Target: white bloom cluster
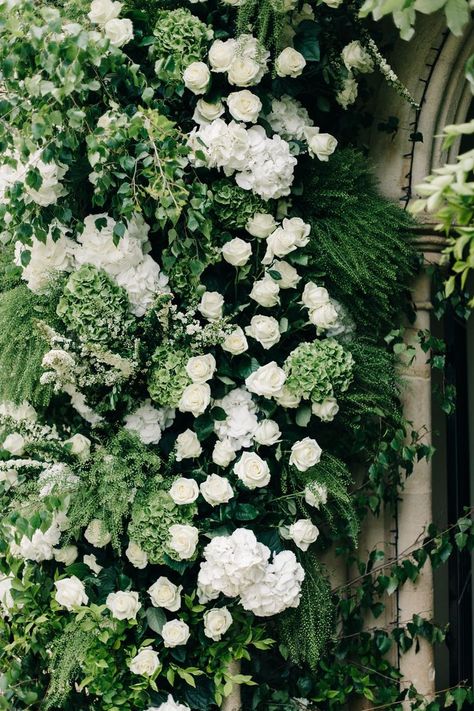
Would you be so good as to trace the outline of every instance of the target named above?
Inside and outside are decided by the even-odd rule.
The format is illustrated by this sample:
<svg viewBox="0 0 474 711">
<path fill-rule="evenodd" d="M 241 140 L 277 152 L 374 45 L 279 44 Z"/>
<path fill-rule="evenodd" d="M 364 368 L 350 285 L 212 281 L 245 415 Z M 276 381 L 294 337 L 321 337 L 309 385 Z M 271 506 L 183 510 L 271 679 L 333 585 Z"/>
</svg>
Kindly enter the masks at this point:
<svg viewBox="0 0 474 711">
<path fill-rule="evenodd" d="M 240 388 L 230 391 L 223 399 L 215 401 L 214 405 L 223 409 L 227 416 L 225 420 L 215 421 L 215 432 L 220 440 L 228 442 L 234 452 L 238 451 L 244 447 L 250 447 L 258 426 L 257 411 L 257 407 L 250 393 L 244 388 Z"/>
<path fill-rule="evenodd" d="M 318 332 L 334 328 L 338 322 L 338 313 L 330 298 L 327 288 L 318 286 L 313 282 L 308 282 L 304 288 L 302 296 L 302 304 L 307 308 L 310 322 L 317 327 Z"/>
<path fill-rule="evenodd" d="M 31 560 L 36 562 L 40 562 L 53 559 L 53 548 L 58 545 L 61 535 L 61 528 L 58 520 L 54 520 L 51 526 L 44 533 L 41 529 L 37 529 L 31 537 L 23 535 L 19 544 L 13 542 L 9 545 L 12 556 L 20 557 L 26 560 Z"/>
<path fill-rule="evenodd" d="M 91 7 L 88 16 L 91 22 L 100 26 L 112 46 L 116 47 L 120 47 L 128 43 L 133 37 L 133 24 L 129 18 L 119 19 L 118 17 L 122 8 L 122 3 L 111 0 L 92 0 Z"/>
<path fill-rule="evenodd" d="M 4 401 L 0 402 L 0 417 L 12 419 L 19 422 L 22 421 L 27 421 L 36 422 L 37 418 L 37 413 L 34 407 L 26 400 L 19 404 L 16 404 L 10 401 Z"/>
<path fill-rule="evenodd" d="M 139 407 L 130 414 L 125 417 L 124 424 L 125 429 L 136 433 L 144 444 L 156 444 L 161 440 L 162 431 L 168 427 L 174 422 L 175 412 L 172 408 L 162 408 L 158 409 L 153 406 L 150 399 L 143 401 Z"/>
<path fill-rule="evenodd" d="M 149 707 L 146 711 L 191 711 L 187 705 L 182 704 L 175 701 L 171 695 L 169 695 L 167 701 L 163 703 L 158 707 Z M 193 2 L 195 0 L 190 0 Z"/>
<path fill-rule="evenodd" d="M 237 39 L 215 40 L 210 49 L 208 58 L 211 70 L 216 73 L 227 73 L 227 78 L 230 84 L 240 87 L 254 86 L 260 82 L 267 70 L 268 61 L 270 54 L 259 42 L 256 38 L 249 34 L 243 34 Z"/>
<path fill-rule="evenodd" d="M 29 289 L 40 294 L 47 287 L 53 274 L 57 272 L 70 272 L 73 268 L 73 258 L 74 242 L 67 236 L 68 228 L 56 222 L 50 226 L 45 242 L 41 241 L 33 236 L 31 245 L 26 245 L 19 241 L 15 243 L 15 265 L 22 267 L 22 277 L 27 283 Z M 22 262 L 22 255 L 25 251 L 29 252 L 29 260 L 25 267 Z M 53 236 L 53 232 L 59 232 L 59 236 Z"/>
<path fill-rule="evenodd" d="M 271 105 L 271 111 L 266 118 L 273 130 L 277 133 L 284 139 L 288 141 L 293 140 L 304 141 L 304 127 L 314 125 L 305 107 L 298 101 L 288 95 L 284 95 L 280 99 L 274 98 Z"/>
<path fill-rule="evenodd" d="M 226 175 L 236 174 L 235 178 L 238 185 L 245 190 L 251 190 L 265 200 L 279 198 L 289 194 L 293 179 L 293 173 L 297 161 L 291 154 L 289 144 L 277 135 L 269 139 L 262 126 L 253 126 L 248 129 L 234 121 L 227 123 L 220 117 L 210 123 L 201 125 L 189 134 L 188 143 L 192 151 L 191 160 L 197 166 L 204 164 L 196 155 L 197 151 L 205 156 L 204 166 L 223 169 Z"/>
<path fill-rule="evenodd" d="M 275 257 L 284 257 L 299 248 L 306 246 L 309 243 L 310 225 L 304 222 L 301 218 L 295 217 L 291 218 L 285 218 L 279 226 L 275 228 L 266 239 L 266 252 L 261 264 L 267 265 L 271 264 Z"/>
<path fill-rule="evenodd" d="M 13 576 L 11 575 L 5 575 L 0 573 L 0 617 L 6 617 L 9 615 L 10 609 L 14 606 L 14 602 L 11 591 L 12 590 Z"/>
<path fill-rule="evenodd" d="M 198 577 L 199 598 L 203 602 L 215 599 L 222 593 L 229 597 L 239 597 L 243 607 L 257 615 L 267 617 L 281 612 L 289 607 L 297 607 L 299 603 L 304 571 L 292 552 L 284 551 L 274 556 L 270 563 L 271 552 L 268 547 L 258 542 L 253 532 L 246 529 L 238 529 L 230 536 L 217 536 L 204 548 L 204 561 L 201 565 Z"/>
<path fill-rule="evenodd" d="M 103 270 L 116 279 L 117 283 L 127 291 L 134 315 L 142 316 L 152 303 L 157 294 L 167 292 L 168 279 L 160 270 L 159 266 L 148 253 L 150 246 L 148 240 L 149 227 L 138 213 L 129 222 L 125 233 L 120 239 L 117 245 L 114 244 L 114 233 L 115 221 L 105 214 L 90 215 L 84 219 L 84 230 L 78 237 L 79 244 L 75 251 L 76 265 L 91 264 Z"/>
<path fill-rule="evenodd" d="M 40 206 L 45 207 L 56 204 L 60 197 L 66 194 L 66 191 L 60 182 L 63 178 L 67 171 L 67 167 L 63 165 L 52 162 L 45 163 L 42 159 L 42 151 L 40 149 L 30 155 L 26 165 L 18 165 L 17 179 L 24 181 L 30 168 L 35 168 L 39 173 L 41 177 L 41 184 L 38 188 L 33 188 L 25 183 L 25 202 L 34 202 Z"/>
</svg>

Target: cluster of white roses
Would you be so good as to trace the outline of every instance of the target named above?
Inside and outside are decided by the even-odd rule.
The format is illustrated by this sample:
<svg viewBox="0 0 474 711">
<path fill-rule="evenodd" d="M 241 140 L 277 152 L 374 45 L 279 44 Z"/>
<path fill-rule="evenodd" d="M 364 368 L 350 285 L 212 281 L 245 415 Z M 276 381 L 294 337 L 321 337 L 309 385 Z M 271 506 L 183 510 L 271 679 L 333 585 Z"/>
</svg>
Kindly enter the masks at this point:
<svg viewBox="0 0 474 711">
<path fill-rule="evenodd" d="M 109 40 L 111 45 L 115 47 L 121 47 L 129 42 L 133 37 L 133 25 L 130 19 L 126 18 L 122 19 L 118 17 L 121 11 L 123 3 L 111 0 L 92 0 L 90 11 L 88 15 L 91 22 L 98 25 L 105 35 Z"/>
<path fill-rule="evenodd" d="M 277 614 L 290 607 L 297 607 L 299 603 L 304 571 L 292 552 L 286 551 L 276 554 L 270 563 L 271 552 L 268 547 L 258 542 L 253 532 L 246 529 L 237 529 L 232 535 L 214 537 L 204 550 L 204 560 L 201 564 L 198 579 L 198 588 L 200 600 L 206 602 L 217 598 L 221 593 L 228 597 L 239 597 L 243 607 L 259 616 L 265 617 Z"/>
<path fill-rule="evenodd" d="M 133 313 L 138 316 L 142 316 L 152 303 L 156 295 L 167 291 L 167 277 L 162 273 L 158 264 L 148 253 L 151 247 L 148 238 L 149 227 L 137 212 L 130 220 L 124 234 L 116 245 L 114 241 L 114 229 L 116 222 L 106 214 L 89 215 L 85 218 L 83 231 L 77 237 L 77 243 L 68 237 L 68 229 L 56 222 L 51 227 L 44 243 L 33 236 L 30 248 L 20 242 L 16 242 L 16 264 L 22 267 L 22 254 L 27 249 L 30 254 L 29 262 L 23 267 L 22 276 L 31 290 L 40 293 L 46 289 L 52 275 L 56 272 L 69 272 L 85 264 L 90 264 L 105 271 L 118 282 L 127 292 Z"/>
<path fill-rule="evenodd" d="M 358 95 L 357 74 L 371 73 L 374 69 L 374 61 L 369 53 L 358 40 L 354 40 L 344 47 L 341 54 L 341 58 L 344 65 L 348 71 L 348 75 L 344 80 L 341 88 L 336 97 L 337 102 L 345 109 L 350 105 L 354 103 Z"/>
<path fill-rule="evenodd" d="M 136 433 L 144 444 L 158 444 L 162 435 L 162 431 L 172 425 L 175 417 L 175 411 L 171 408 L 156 408 L 151 404 L 151 400 L 145 399 L 136 410 L 126 416 L 124 423 L 124 428 Z"/>
</svg>

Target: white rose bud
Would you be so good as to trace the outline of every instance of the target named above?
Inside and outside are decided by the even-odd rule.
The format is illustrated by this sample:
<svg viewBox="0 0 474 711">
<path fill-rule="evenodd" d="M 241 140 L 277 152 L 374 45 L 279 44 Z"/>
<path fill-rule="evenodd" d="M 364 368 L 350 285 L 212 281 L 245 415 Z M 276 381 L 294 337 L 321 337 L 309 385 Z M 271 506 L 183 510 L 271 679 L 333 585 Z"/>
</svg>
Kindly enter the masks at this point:
<svg viewBox="0 0 474 711">
<path fill-rule="evenodd" d="M 118 2 L 114 2 L 111 0 L 93 0 L 90 7 L 90 12 L 88 13 L 88 17 L 92 23 L 104 25 L 109 21 L 118 17 L 122 8 L 122 3 Z"/>
<path fill-rule="evenodd" d="M 181 620 L 171 620 L 164 625 L 161 632 L 161 635 L 163 639 L 164 646 L 168 648 L 172 648 L 186 644 L 190 636 L 190 630 L 188 625 Z"/>
<path fill-rule="evenodd" d="M 260 343 L 264 349 L 268 349 L 280 341 L 281 336 L 278 322 L 275 318 L 261 315 L 256 315 L 251 320 L 250 326 L 246 327 L 246 333 Z"/>
<path fill-rule="evenodd" d="M 277 282 L 267 275 L 262 279 L 255 282 L 249 296 L 263 307 L 270 308 L 280 303 L 279 295 L 279 286 Z"/>
<path fill-rule="evenodd" d="M 262 103 L 258 96 L 246 89 L 240 91 L 230 93 L 227 98 L 227 103 L 230 113 L 235 120 L 240 121 L 254 123 L 258 120 L 259 115 L 262 109 Z"/>
<path fill-rule="evenodd" d="M 248 220 L 245 228 L 249 234 L 260 239 L 266 238 L 277 228 L 277 224 L 272 214 L 266 213 L 256 213 Z"/>
<path fill-rule="evenodd" d="M 323 305 L 330 303 L 330 299 L 329 294 L 326 288 L 317 286 L 314 282 L 308 282 L 304 288 L 302 296 L 302 303 L 309 309 L 315 309 Z"/>
<path fill-rule="evenodd" d="M 240 238 L 234 238 L 225 244 L 222 249 L 222 253 L 224 260 L 234 267 L 240 267 L 245 265 L 248 261 L 252 253 L 252 249 L 251 245 Z"/>
<path fill-rule="evenodd" d="M 129 667 L 131 672 L 138 675 L 147 676 L 151 677 L 160 667 L 160 662 L 158 653 L 150 647 L 144 647 L 130 662 Z"/>
<path fill-rule="evenodd" d="M 62 563 L 67 566 L 71 565 L 77 559 L 78 555 L 78 548 L 74 545 L 68 545 L 58 549 L 53 550 L 55 560 L 60 563 Z"/>
<path fill-rule="evenodd" d="M 183 74 L 183 80 L 186 87 L 196 95 L 205 94 L 209 85 L 211 75 L 208 66 L 203 62 L 194 61 L 185 70 Z"/>
<path fill-rule="evenodd" d="M 143 569 L 147 567 L 148 563 L 148 557 L 146 552 L 142 550 L 140 546 L 136 542 L 130 541 L 128 546 L 125 552 L 125 555 L 132 565 L 138 569 Z"/>
<path fill-rule="evenodd" d="M 296 467 L 299 471 L 303 472 L 306 471 L 317 464 L 321 460 L 322 451 L 316 440 L 307 437 L 302 440 L 295 442 L 291 449 L 290 464 Z"/>
<path fill-rule="evenodd" d="M 307 504 L 316 508 L 327 503 L 327 499 L 328 493 L 326 486 L 315 482 L 311 482 L 310 484 L 305 487 L 304 493 L 304 497 Z"/>
<path fill-rule="evenodd" d="M 193 383 L 185 388 L 181 397 L 179 404 L 179 408 L 180 412 L 191 412 L 196 417 L 203 413 L 204 413 L 210 402 L 211 397 L 210 388 L 207 383 Z"/>
<path fill-rule="evenodd" d="M 321 403 L 312 403 L 312 413 L 324 422 L 329 422 L 333 421 L 339 410 L 339 406 L 335 397 L 328 397 Z"/>
<path fill-rule="evenodd" d="M 223 296 L 217 292 L 205 292 L 202 296 L 198 309 L 204 318 L 210 321 L 213 321 L 222 318 L 224 302 Z"/>
<path fill-rule="evenodd" d="M 277 423 L 272 420 L 268 419 L 260 422 L 255 430 L 254 437 L 255 441 L 260 445 L 269 446 L 273 445 L 279 442 L 281 438 L 281 432 Z"/>
<path fill-rule="evenodd" d="M 203 497 L 207 503 L 214 507 L 223 503 L 227 503 L 235 495 L 229 482 L 226 478 L 215 474 L 207 476 L 206 480 L 200 486 L 200 490 Z"/>
<path fill-rule="evenodd" d="M 296 269 L 286 261 L 275 261 L 272 265 L 271 269 L 280 275 L 280 279 L 277 279 L 277 283 L 280 289 L 287 289 L 296 288 L 301 279 Z"/>
<path fill-rule="evenodd" d="M 4 441 L 2 446 L 4 450 L 8 451 L 11 455 L 19 456 L 23 454 L 26 445 L 26 441 L 24 437 L 19 433 L 13 433 L 8 435 Z"/>
<path fill-rule="evenodd" d="M 313 309 L 310 309 L 308 316 L 311 323 L 320 329 L 326 329 L 330 328 L 336 324 L 338 319 L 337 311 L 332 303 L 327 303 Z"/>
<path fill-rule="evenodd" d="M 61 606 L 65 607 L 68 611 L 72 611 L 76 607 L 88 604 L 88 597 L 85 591 L 84 585 L 80 579 L 75 576 L 56 581 L 54 584 L 56 588 L 55 599 Z"/>
<path fill-rule="evenodd" d="M 257 61 L 249 57 L 241 56 L 236 56 L 233 60 L 228 71 L 228 80 L 231 85 L 242 87 L 248 87 L 257 84 L 261 80 L 262 74 L 262 67 Z"/>
<path fill-rule="evenodd" d="M 141 607 L 138 596 L 138 592 L 130 592 L 120 591 L 115 593 L 111 593 L 107 596 L 106 605 L 112 614 L 113 617 L 119 620 L 132 619 L 136 619 L 136 616 Z"/>
<path fill-rule="evenodd" d="M 289 390 L 285 385 L 278 393 L 273 396 L 277 403 L 286 409 L 296 409 L 299 405 L 301 401 L 301 396 L 296 395 Z"/>
<path fill-rule="evenodd" d="M 204 383 L 212 379 L 213 376 L 216 369 L 216 360 L 212 354 L 206 354 L 204 355 L 196 356 L 189 359 L 186 366 L 186 371 L 193 383 Z"/>
<path fill-rule="evenodd" d="M 286 379 L 286 373 L 273 361 L 263 366 L 262 366 L 250 375 L 245 382 L 247 389 L 251 392 L 266 397 L 272 397 L 281 391 Z"/>
<path fill-rule="evenodd" d="M 239 355 L 243 353 L 248 350 L 248 342 L 245 336 L 245 334 L 241 327 L 236 327 L 231 333 L 227 335 L 221 345 L 223 350 L 233 355 Z"/>
<path fill-rule="evenodd" d="M 365 48 L 361 44 L 358 40 L 354 40 L 344 47 L 341 54 L 342 59 L 346 68 L 350 71 L 354 69 L 362 73 L 371 73 L 374 69 L 374 63 L 372 58 Z"/>
<path fill-rule="evenodd" d="M 321 161 L 328 161 L 330 155 L 332 155 L 336 149 L 338 142 L 336 138 L 330 134 L 326 133 L 320 133 L 319 128 L 313 127 L 306 127 L 304 130 L 305 137 L 307 141 L 309 154 L 312 158 L 316 157 Z"/>
<path fill-rule="evenodd" d="M 199 488 L 197 483 L 194 479 L 190 479 L 182 477 L 178 477 L 173 483 L 169 492 L 170 496 L 177 505 L 185 505 L 193 503 L 197 498 L 199 494 Z"/>
<path fill-rule="evenodd" d="M 264 487 L 270 482 L 270 471 L 267 463 L 254 452 L 244 452 L 239 460 L 234 467 L 234 471 L 238 478 L 244 483 L 247 488 L 252 489 Z"/>
<path fill-rule="evenodd" d="M 84 535 L 87 541 L 96 548 L 104 548 L 111 540 L 111 535 L 105 528 L 103 521 L 99 519 L 93 519 L 85 530 Z"/>
<path fill-rule="evenodd" d="M 308 519 L 300 519 L 289 527 L 289 534 L 291 539 L 293 540 L 297 547 L 304 551 L 308 550 L 309 546 L 316 541 L 319 535 L 319 529 Z"/>
<path fill-rule="evenodd" d="M 215 641 L 220 641 L 222 637 L 230 627 L 233 621 L 233 619 L 230 613 L 226 607 L 225 607 L 208 610 L 204 615 L 204 632 L 205 636 Z"/>
<path fill-rule="evenodd" d="M 228 438 L 223 440 L 218 440 L 215 445 L 212 455 L 212 459 L 215 464 L 222 467 L 226 467 L 236 458 L 236 454 Z"/>
<path fill-rule="evenodd" d="M 200 456 L 202 452 L 202 447 L 196 433 L 189 429 L 177 436 L 176 443 L 176 460 L 179 462 L 184 459 L 195 458 Z"/>
<path fill-rule="evenodd" d="M 224 114 L 225 110 L 223 103 L 220 101 L 214 103 L 208 102 L 201 97 L 197 102 L 196 108 L 192 119 L 198 124 L 212 122 Z"/>
<path fill-rule="evenodd" d="M 69 445 L 70 452 L 77 456 L 81 459 L 87 459 L 90 453 L 91 441 L 85 436 L 79 433 L 76 433 L 70 438 L 65 441 L 65 444 Z"/>
<path fill-rule="evenodd" d="M 215 40 L 211 46 L 208 57 L 212 71 L 218 73 L 227 72 L 235 56 L 237 45 L 236 39 L 229 39 L 224 41 L 220 40 Z"/>
<path fill-rule="evenodd" d="M 275 67 L 277 75 L 281 77 L 285 77 L 287 76 L 295 78 L 301 75 L 306 64 L 306 60 L 300 52 L 291 47 L 286 47 L 278 56 L 275 62 Z"/>
<path fill-rule="evenodd" d="M 169 545 L 171 549 L 177 553 L 180 559 L 189 559 L 194 555 L 198 542 L 199 532 L 197 528 L 193 526 L 184 524 L 174 524 L 169 528 L 170 538 Z"/>
<path fill-rule="evenodd" d="M 181 607 L 181 596 L 182 586 L 177 586 L 164 576 L 160 576 L 156 581 L 148 590 L 149 595 L 153 606 L 166 609 L 172 612 L 176 612 Z"/>
<path fill-rule="evenodd" d="M 130 19 L 125 18 L 123 19 L 112 19 L 107 22 L 104 27 L 105 35 L 109 40 L 111 45 L 115 47 L 121 47 L 129 42 L 133 39 L 133 25 Z"/>
</svg>

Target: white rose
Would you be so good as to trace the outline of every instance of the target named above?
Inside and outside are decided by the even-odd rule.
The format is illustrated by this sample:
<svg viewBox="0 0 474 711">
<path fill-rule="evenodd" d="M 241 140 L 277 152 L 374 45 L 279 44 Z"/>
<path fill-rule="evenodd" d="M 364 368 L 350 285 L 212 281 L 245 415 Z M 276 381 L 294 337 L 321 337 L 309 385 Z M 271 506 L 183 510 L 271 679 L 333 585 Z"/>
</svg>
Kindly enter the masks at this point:
<svg viewBox="0 0 474 711">
<path fill-rule="evenodd" d="M 312 403 L 312 413 L 322 420 L 324 422 L 329 422 L 333 421 L 339 410 L 339 407 L 336 398 L 332 397 L 328 397 L 321 403 Z"/>
<path fill-rule="evenodd" d="M 344 81 L 340 90 L 336 96 L 336 101 L 345 109 L 356 101 L 358 94 L 358 86 L 357 82 L 350 72 L 349 75 Z"/>
<path fill-rule="evenodd" d="M 168 648 L 173 648 L 177 646 L 185 645 L 189 639 L 190 635 L 190 630 L 188 625 L 181 620 L 172 620 L 164 624 L 161 633 L 163 640 L 164 646 Z"/>
<path fill-rule="evenodd" d="M 75 576 L 56 581 L 54 584 L 56 588 L 55 599 L 61 606 L 65 607 L 68 611 L 72 611 L 76 607 L 88 604 L 89 599 L 85 591 L 84 583 Z"/>
<path fill-rule="evenodd" d="M 222 254 L 226 262 L 227 262 L 233 266 L 238 267 L 244 266 L 248 261 L 252 253 L 252 249 L 251 245 L 240 238 L 237 237 L 226 243 L 222 248 Z"/>
<path fill-rule="evenodd" d="M 271 269 L 280 275 L 280 279 L 276 280 L 280 289 L 285 289 L 296 288 L 301 278 L 295 268 L 286 261 L 275 261 L 272 265 Z"/>
<path fill-rule="evenodd" d="M 236 457 L 236 453 L 228 438 L 223 440 L 218 440 L 215 445 L 213 450 L 212 457 L 213 462 L 219 466 L 223 467 L 227 467 Z"/>
<path fill-rule="evenodd" d="M 270 471 L 267 463 L 260 456 L 253 452 L 244 452 L 239 460 L 234 467 L 234 471 L 238 478 L 244 483 L 247 488 L 252 489 L 264 487 L 270 482 Z"/>
<path fill-rule="evenodd" d="M 126 556 L 132 565 L 138 569 L 144 569 L 148 564 L 148 557 L 146 552 L 142 550 L 140 546 L 136 542 L 130 541 L 125 553 Z"/>
<path fill-rule="evenodd" d="M 277 228 L 267 239 L 267 250 L 262 262 L 264 264 L 269 264 L 273 261 L 274 257 L 282 257 L 307 244 L 309 240 L 307 237 L 302 238 L 299 229 L 293 229 L 292 225 L 288 223 L 287 227 L 283 226 Z"/>
<path fill-rule="evenodd" d="M 92 554 L 88 555 L 83 555 L 83 560 L 84 564 L 88 566 L 95 574 L 99 574 L 103 567 L 98 564 L 96 556 Z"/>
<path fill-rule="evenodd" d="M 91 2 L 90 11 L 88 15 L 91 22 L 100 25 L 104 25 L 109 21 L 118 17 L 122 7 L 122 3 L 118 2 L 114 2 L 111 0 L 94 0 Z"/>
<path fill-rule="evenodd" d="M 70 452 L 82 459 L 87 459 L 90 453 L 91 441 L 85 436 L 79 433 L 77 433 L 65 441 L 65 444 L 69 445 Z"/>
<path fill-rule="evenodd" d="M 100 548 L 105 547 L 111 540 L 111 536 L 100 519 L 93 519 L 85 530 L 84 535 L 88 542 L 95 547 Z"/>
<path fill-rule="evenodd" d="M 194 479 L 190 479 L 183 477 L 178 477 L 173 483 L 170 489 L 169 493 L 174 502 L 178 505 L 186 505 L 194 502 L 197 498 L 199 494 L 199 488 L 197 483 Z"/>
<path fill-rule="evenodd" d="M 206 93 L 210 80 L 211 75 L 208 66 L 203 62 L 194 61 L 185 70 L 183 74 L 183 80 L 186 87 L 195 94 L 199 95 Z"/>
<path fill-rule="evenodd" d="M 3 449 L 9 452 L 13 455 L 19 456 L 23 454 L 25 448 L 26 442 L 25 438 L 19 433 L 12 433 L 6 437 L 2 445 Z"/>
<path fill-rule="evenodd" d="M 210 321 L 219 320 L 222 316 L 223 312 L 224 298 L 219 292 L 205 292 L 202 296 L 198 309 L 204 318 Z"/>
<path fill-rule="evenodd" d="M 358 40 L 354 40 L 344 47 L 341 54 L 342 59 L 346 68 L 350 71 L 354 69 L 362 73 L 371 73 L 374 69 L 374 63 L 372 58 L 365 48 L 361 44 Z"/>
<path fill-rule="evenodd" d="M 318 509 L 321 504 L 326 504 L 327 500 L 328 492 L 326 486 L 315 482 L 311 482 L 310 484 L 305 487 L 304 493 L 304 497 L 307 504 Z"/>
<path fill-rule="evenodd" d="M 186 371 L 193 383 L 203 383 L 212 379 L 216 368 L 216 360 L 212 354 L 207 354 L 205 355 L 196 356 L 189 359 L 186 366 Z"/>
<path fill-rule="evenodd" d="M 329 302 L 318 307 L 310 310 L 308 315 L 311 323 L 320 329 L 327 329 L 335 325 L 338 319 L 338 314 L 336 309 L 333 304 Z"/>
<path fill-rule="evenodd" d="M 129 667 L 131 672 L 138 675 L 147 676 L 152 676 L 160 666 L 160 662 L 158 653 L 150 647 L 143 647 L 140 651 L 130 662 Z"/>
<path fill-rule="evenodd" d="M 106 605 L 112 614 L 113 617 L 119 620 L 132 619 L 136 619 L 136 616 L 141 607 L 141 603 L 139 601 L 138 592 L 130 592 L 120 591 L 115 593 L 111 593 L 107 596 Z"/>
<path fill-rule="evenodd" d="M 248 87 L 259 83 L 262 76 L 262 68 L 258 61 L 249 57 L 242 56 L 238 56 L 233 59 L 228 71 L 228 80 L 230 84 L 241 87 Z"/>
<path fill-rule="evenodd" d="M 330 155 L 332 155 L 336 149 L 338 142 L 335 137 L 328 133 L 320 133 L 318 127 L 307 127 L 303 130 L 308 144 L 308 151 L 311 157 L 315 157 L 322 161 L 328 161 Z"/>
<path fill-rule="evenodd" d="M 236 39 L 229 39 L 224 41 L 220 40 L 215 40 L 211 46 L 208 57 L 212 71 L 218 73 L 227 72 L 235 56 L 237 44 Z"/>
<path fill-rule="evenodd" d="M 204 412 L 209 404 L 211 397 L 210 388 L 207 383 L 193 383 L 186 387 L 181 397 L 179 404 L 179 408 L 180 412 L 191 412 L 196 417 Z"/>
<path fill-rule="evenodd" d="M 248 342 L 245 336 L 244 332 L 241 327 L 236 327 L 231 333 L 227 335 L 221 345 L 223 350 L 232 354 L 233 355 L 239 355 L 243 353 L 248 350 Z"/>
<path fill-rule="evenodd" d="M 258 120 L 259 115 L 262 109 L 262 103 L 258 96 L 245 89 L 240 91 L 230 93 L 227 98 L 227 103 L 230 113 L 235 120 L 240 121 L 254 123 Z"/>
<path fill-rule="evenodd" d="M 277 228 L 277 224 L 272 214 L 266 213 L 256 213 L 248 220 L 245 228 L 251 235 L 261 239 L 266 238 Z"/>
<path fill-rule="evenodd" d="M 197 545 L 199 536 L 199 532 L 197 528 L 193 526 L 184 524 L 175 524 L 170 527 L 169 532 L 171 537 L 169 543 L 170 548 L 177 553 L 180 559 L 189 559 L 194 555 Z"/>
<path fill-rule="evenodd" d="M 310 519 L 300 519 L 289 527 L 289 533 L 290 537 L 299 548 L 304 551 L 308 550 L 309 546 L 316 541 L 319 535 L 319 531 L 317 527 L 313 525 Z"/>
<path fill-rule="evenodd" d="M 112 46 L 117 47 L 121 47 L 129 42 L 133 39 L 133 25 L 130 19 L 125 18 L 123 19 L 112 19 L 107 22 L 104 27 L 105 35 L 109 39 Z"/>
<path fill-rule="evenodd" d="M 248 376 L 245 382 L 247 389 L 255 394 L 267 397 L 272 397 L 281 391 L 286 379 L 286 373 L 273 361 L 263 366 Z"/>
<path fill-rule="evenodd" d="M 293 48 L 291 47 L 286 47 L 279 55 L 276 59 L 275 64 L 276 74 L 281 77 L 289 76 L 294 78 L 300 76 L 303 70 L 306 65 L 306 61 L 302 54 Z"/>
<path fill-rule="evenodd" d="M 275 318 L 261 315 L 256 315 L 251 319 L 251 323 L 246 329 L 246 333 L 260 343 L 264 349 L 268 349 L 280 341 L 281 336 L 278 322 Z"/>
<path fill-rule="evenodd" d="M 78 555 L 78 548 L 74 545 L 68 545 L 58 549 L 53 550 L 55 560 L 67 566 L 71 565 L 77 559 Z"/>
<path fill-rule="evenodd" d="M 192 119 L 197 123 L 201 124 L 202 123 L 212 122 L 224 114 L 225 110 L 223 103 L 221 101 L 213 102 L 208 102 L 201 97 L 197 102 L 195 111 Z"/>
<path fill-rule="evenodd" d="M 254 439 L 258 444 L 268 446 L 273 445 L 280 441 L 281 436 L 281 432 L 277 423 L 272 420 L 268 419 L 260 422 L 258 425 L 254 434 Z"/>
<path fill-rule="evenodd" d="M 159 708 L 155 707 L 151 707 L 146 711 L 191 711 L 189 707 L 186 705 L 176 702 L 173 698 L 171 694 L 169 694 L 166 702 L 162 703 Z"/>
<path fill-rule="evenodd" d="M 181 606 L 181 596 L 182 586 L 178 586 L 171 582 L 168 578 L 161 576 L 156 581 L 148 590 L 148 593 L 154 607 L 163 608 L 175 613 Z"/>
<path fill-rule="evenodd" d="M 219 641 L 229 628 L 234 620 L 226 607 L 225 607 L 208 610 L 204 615 L 204 632 L 205 636 L 215 641 Z"/>
<path fill-rule="evenodd" d="M 291 449 L 290 464 L 296 467 L 300 471 L 304 472 L 317 464 L 321 460 L 322 451 L 317 442 L 311 438 L 307 437 L 302 440 L 295 442 Z"/>
<path fill-rule="evenodd" d="M 269 276 L 267 274 L 264 278 L 255 282 L 249 296 L 260 305 L 267 308 L 275 306 L 280 303 L 279 294 L 279 284 Z"/>
<path fill-rule="evenodd" d="M 206 502 L 212 506 L 216 506 L 223 503 L 227 503 L 235 495 L 229 482 L 226 478 L 215 474 L 207 476 L 206 480 L 200 486 L 201 493 Z"/>
<path fill-rule="evenodd" d="M 187 429 L 186 431 L 178 435 L 176 442 L 176 461 L 180 462 L 184 459 L 199 457 L 202 452 L 202 447 L 196 434 L 191 429 Z"/>
<path fill-rule="evenodd" d="M 304 288 L 302 296 L 302 303 L 309 309 L 315 309 L 323 305 L 330 303 L 330 299 L 329 294 L 326 288 L 317 286 L 314 282 L 308 282 Z"/>
</svg>

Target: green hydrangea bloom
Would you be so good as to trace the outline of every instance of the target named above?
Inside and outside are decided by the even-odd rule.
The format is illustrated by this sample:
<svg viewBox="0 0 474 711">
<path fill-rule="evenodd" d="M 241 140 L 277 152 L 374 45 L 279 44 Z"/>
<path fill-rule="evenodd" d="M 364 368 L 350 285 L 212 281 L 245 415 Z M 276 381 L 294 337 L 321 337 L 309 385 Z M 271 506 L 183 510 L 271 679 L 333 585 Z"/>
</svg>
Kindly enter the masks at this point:
<svg viewBox="0 0 474 711">
<path fill-rule="evenodd" d="M 64 290 L 57 307 L 57 313 L 69 329 L 78 335 L 83 342 L 109 346 L 119 343 L 122 351 L 124 344 L 129 343 L 134 322 L 126 291 L 110 278 L 107 273 L 89 264 L 85 264 L 71 274 L 66 283 Z"/>
<path fill-rule="evenodd" d="M 353 378 L 353 355 L 348 352 L 334 339 L 329 338 L 324 340 L 317 340 L 310 343 L 303 343 L 291 352 L 284 365 L 284 369 L 287 376 L 285 386 L 295 395 L 317 402 L 322 402 L 328 397 L 334 396 L 347 390 Z"/>
<path fill-rule="evenodd" d="M 185 524 L 192 525 L 192 521 L 197 511 L 197 507 L 193 504 L 187 505 L 176 505 L 169 494 L 163 490 L 139 493 L 136 497 L 132 509 L 132 513 L 128 531 L 129 538 L 138 544 L 147 553 L 150 564 L 164 564 L 166 555 L 175 560 L 180 560 L 178 554 L 169 547 L 170 536 L 169 529 L 173 524 Z"/>
<path fill-rule="evenodd" d="M 249 191 L 243 189 L 228 180 L 219 180 L 212 187 L 213 196 L 214 200 L 213 205 L 213 209 L 222 227 L 229 229 L 243 229 L 248 221 L 255 213 L 259 212 L 264 213 L 268 212 L 268 205 L 260 198 Z"/>
<path fill-rule="evenodd" d="M 191 382 L 186 372 L 185 368 L 190 355 L 187 351 L 180 350 L 168 344 L 160 346 L 157 348 L 152 357 L 152 365 L 149 372 L 148 391 L 152 399 L 162 406 L 173 407 L 177 407 L 182 394 L 186 386 Z"/>
<path fill-rule="evenodd" d="M 179 8 L 172 10 L 163 10 L 157 13 L 157 20 L 154 32 L 155 40 L 151 49 L 152 55 L 156 60 L 155 70 L 159 78 L 163 81 L 170 84 L 182 84 L 182 75 L 187 66 L 195 61 L 200 61 L 206 56 L 209 43 L 213 37 L 213 30 L 191 13 L 188 9 Z"/>
</svg>

